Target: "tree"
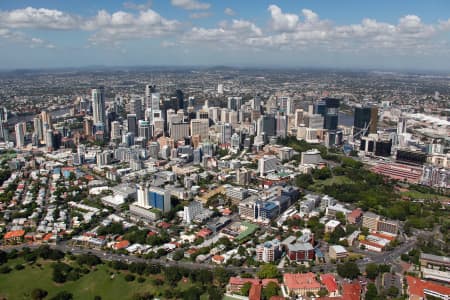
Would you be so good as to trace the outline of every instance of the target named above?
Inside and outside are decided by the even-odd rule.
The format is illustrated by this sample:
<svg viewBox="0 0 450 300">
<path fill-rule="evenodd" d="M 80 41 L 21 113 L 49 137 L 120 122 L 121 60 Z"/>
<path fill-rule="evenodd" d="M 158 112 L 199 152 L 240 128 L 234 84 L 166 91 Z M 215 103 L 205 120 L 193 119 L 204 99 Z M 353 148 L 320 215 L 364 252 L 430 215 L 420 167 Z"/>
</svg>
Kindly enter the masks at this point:
<svg viewBox="0 0 450 300">
<path fill-rule="evenodd" d="M 70 293 L 66 291 L 62 291 L 60 292 L 50 299 L 51 300 L 71 300 L 73 299 L 73 295 Z"/>
<path fill-rule="evenodd" d="M 173 260 L 177 261 L 181 260 L 184 256 L 184 252 L 181 248 L 180 250 L 175 251 L 172 257 Z"/>
<path fill-rule="evenodd" d="M 258 277 L 262 279 L 269 278 L 275 278 L 280 276 L 280 274 L 278 270 L 275 265 L 269 264 L 265 264 L 261 266 L 257 274 L 258 274 Z"/>
<path fill-rule="evenodd" d="M 34 300 L 40 300 L 45 298 L 48 294 L 49 293 L 45 290 L 38 288 L 36 288 L 31 291 L 31 298 Z"/>
<path fill-rule="evenodd" d="M 231 274 L 225 269 L 221 267 L 217 267 L 219 268 L 214 269 L 213 274 L 216 281 L 222 286 L 228 283 L 229 279 L 231 276 Z"/>
<path fill-rule="evenodd" d="M 182 276 L 178 268 L 176 267 L 167 267 L 164 272 L 166 280 L 173 286 L 175 286 L 177 282 L 181 280 Z"/>
<path fill-rule="evenodd" d="M 320 297 L 324 297 L 328 295 L 328 293 L 327 289 L 323 288 L 321 288 L 318 293 L 319 298 Z"/>
<path fill-rule="evenodd" d="M 8 254 L 4 251 L 0 250 L 0 265 L 6 263 L 8 260 Z"/>
<path fill-rule="evenodd" d="M 135 280 L 135 276 L 132 274 L 127 274 L 128 275 L 125 275 L 124 279 L 126 280 L 124 281 L 130 282 Z"/>
<path fill-rule="evenodd" d="M 397 287 L 393 286 L 391 286 L 387 291 L 387 295 L 393 298 L 398 296 L 399 292 L 399 289 Z"/>
<path fill-rule="evenodd" d="M 295 178 L 295 182 L 296 186 L 301 188 L 306 189 L 310 187 L 314 182 L 312 176 L 309 174 L 301 174 Z"/>
<path fill-rule="evenodd" d="M 269 282 L 263 290 L 262 292 L 263 296 L 264 299 L 267 300 L 274 296 L 278 295 L 280 288 L 278 284 L 274 282 Z"/>
<path fill-rule="evenodd" d="M 343 264 L 339 264 L 337 267 L 337 271 L 339 275 L 346 278 L 353 279 L 357 278 L 360 274 L 360 271 L 357 264 L 354 262 L 352 262 L 348 261 L 350 262 L 346 262 Z"/>
<path fill-rule="evenodd" d="M 379 298 L 377 289 L 374 283 L 369 283 L 367 286 L 367 291 L 365 297 L 366 300 L 378 300 L 381 298 Z"/>
<path fill-rule="evenodd" d="M 367 264 L 365 269 L 366 273 L 366 276 L 370 279 L 374 280 L 378 275 L 379 274 L 379 270 L 378 265 L 374 263 L 369 263 L 371 264 Z"/>
<path fill-rule="evenodd" d="M 221 290 L 218 287 L 214 286 L 210 286 L 207 291 L 208 293 L 208 300 L 221 300 L 223 298 L 223 294 Z"/>
<path fill-rule="evenodd" d="M 249 282 L 248 282 L 244 284 L 241 288 L 240 292 L 242 296 L 246 296 L 246 298 L 249 294 L 249 292 L 251 288 L 252 284 Z"/>
</svg>

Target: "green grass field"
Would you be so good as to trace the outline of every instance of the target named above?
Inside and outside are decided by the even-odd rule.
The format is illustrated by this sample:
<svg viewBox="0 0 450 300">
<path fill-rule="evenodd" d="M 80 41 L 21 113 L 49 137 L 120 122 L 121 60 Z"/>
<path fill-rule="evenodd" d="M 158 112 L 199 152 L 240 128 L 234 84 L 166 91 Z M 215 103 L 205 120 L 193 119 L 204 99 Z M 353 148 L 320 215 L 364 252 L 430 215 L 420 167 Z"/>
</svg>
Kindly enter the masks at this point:
<svg viewBox="0 0 450 300">
<path fill-rule="evenodd" d="M 94 299 L 94 296 L 100 296 L 104 299 L 131 299 L 135 293 L 151 292 L 154 293 L 162 288 L 157 288 L 150 283 L 150 277 L 145 277 L 146 281 L 138 284 L 137 280 L 130 282 L 125 281 L 123 273 L 116 274 L 112 280 L 110 274 L 111 270 L 105 265 L 100 265 L 96 270 L 92 270 L 89 274 L 83 275 L 78 281 L 69 281 L 63 284 L 58 284 L 52 281 L 52 269 L 50 266 L 51 262 L 37 261 L 43 266 L 38 268 L 37 264 L 31 265 L 26 265 L 26 268 L 22 270 L 14 270 L 7 274 L 0 274 L 0 298 L 4 297 L 7 299 L 30 299 L 30 293 L 33 289 L 38 288 L 44 289 L 49 293 L 46 299 L 50 298 L 59 292 L 64 290 L 72 293 L 75 299 Z M 16 264 L 24 262 L 21 260 L 14 260 L 7 263 L 13 269 Z M 189 288 L 189 283 L 183 285 Z"/>
<path fill-rule="evenodd" d="M 346 176 L 333 176 L 333 177 L 323 180 L 314 180 L 313 189 L 319 191 L 321 187 L 326 186 L 328 186 L 334 184 L 350 184 L 354 182 L 351 180 Z"/>
<path fill-rule="evenodd" d="M 450 198 L 445 196 L 439 195 L 422 193 L 418 191 L 412 190 L 410 190 L 408 191 L 400 193 L 404 196 L 412 198 L 414 200 L 422 200 L 420 199 L 429 200 L 441 200 L 439 201 L 445 200 L 449 201 L 450 199 Z"/>
</svg>

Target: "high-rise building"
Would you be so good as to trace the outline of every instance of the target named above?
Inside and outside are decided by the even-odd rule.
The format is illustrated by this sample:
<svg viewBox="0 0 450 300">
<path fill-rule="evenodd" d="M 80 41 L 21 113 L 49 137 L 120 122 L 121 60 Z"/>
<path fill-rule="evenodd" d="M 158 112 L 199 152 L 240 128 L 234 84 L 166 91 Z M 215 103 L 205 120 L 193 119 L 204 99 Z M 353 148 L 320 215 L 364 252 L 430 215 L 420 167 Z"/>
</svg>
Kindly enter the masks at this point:
<svg viewBox="0 0 450 300">
<path fill-rule="evenodd" d="M 340 100 L 335 98 L 324 98 L 316 104 L 316 109 L 315 113 L 317 114 L 321 114 L 324 118 L 324 123 L 323 128 L 329 130 L 337 130 L 338 122 L 339 108 L 340 104 Z"/>
<path fill-rule="evenodd" d="M 276 121 L 274 116 L 273 115 L 265 114 L 267 115 L 263 115 L 258 119 L 257 130 L 257 135 L 261 136 L 264 133 L 266 137 L 275 136 L 276 132 Z"/>
<path fill-rule="evenodd" d="M 184 95 L 182 91 L 183 90 L 177 89 L 175 93 L 177 101 L 177 109 L 184 109 Z"/>
<path fill-rule="evenodd" d="M 217 125 L 218 131 L 218 142 L 221 144 L 227 144 L 231 143 L 232 129 L 232 128 L 231 124 L 227 123 L 223 124 L 219 124 Z"/>
<path fill-rule="evenodd" d="M 23 148 L 25 145 L 25 141 L 26 125 L 24 122 L 20 122 L 15 125 L 16 147 L 19 148 Z"/>
<path fill-rule="evenodd" d="M 8 113 L 6 108 L 4 107 L 0 107 L 0 139 L 3 139 L 4 141 L 8 141 L 8 134 L 9 136 L 7 123 L 8 119 Z"/>
<path fill-rule="evenodd" d="M 276 117 L 276 136 L 278 137 L 285 138 L 287 134 L 287 117 L 284 115 L 277 114 Z"/>
<path fill-rule="evenodd" d="M 164 212 L 169 212 L 171 208 L 170 195 L 170 191 L 163 189 L 155 187 L 151 187 L 144 185 L 137 185 L 137 205 L 144 208 L 149 208 L 151 207 L 156 208 Z"/>
<path fill-rule="evenodd" d="M 373 133 L 377 133 L 378 117 L 378 107 L 355 107 L 354 112 L 354 133 L 360 135 L 361 131 L 367 129 L 366 134 Z"/>
<path fill-rule="evenodd" d="M 144 138 L 145 144 L 151 137 L 151 127 L 149 122 L 144 120 L 139 120 L 138 131 L 138 136 Z"/>
<path fill-rule="evenodd" d="M 305 113 L 303 109 L 296 109 L 295 112 L 295 118 L 294 125 L 295 127 L 299 127 L 301 124 L 305 124 L 305 120 L 304 119 Z"/>
<path fill-rule="evenodd" d="M 277 170 L 277 165 L 278 167 L 279 160 L 276 156 L 272 155 L 265 155 L 259 159 L 258 162 L 258 168 L 261 177 L 270 172 Z"/>
<path fill-rule="evenodd" d="M 43 139 L 43 123 L 40 117 L 39 116 L 35 116 L 33 120 L 34 130 L 34 135 L 35 133 L 39 141 L 42 141 Z"/>
<path fill-rule="evenodd" d="M 203 141 L 208 139 L 209 127 L 209 119 L 192 119 L 191 122 L 190 126 L 191 132 L 191 136 L 198 135 L 199 135 L 201 140 Z"/>
<path fill-rule="evenodd" d="M 156 87 L 155 85 L 147 84 L 145 87 L 145 108 L 152 108 L 152 93 L 156 93 Z"/>
<path fill-rule="evenodd" d="M 217 92 L 220 96 L 221 95 L 224 93 L 224 88 L 223 84 L 219 83 L 217 87 Z"/>
<path fill-rule="evenodd" d="M 228 99 L 227 106 L 229 110 L 240 110 L 240 109 L 242 105 L 242 97 L 228 97 Z"/>
<path fill-rule="evenodd" d="M 94 124 L 98 124 L 101 123 L 105 124 L 106 120 L 106 114 L 105 101 L 104 90 L 103 86 L 98 88 L 92 89 L 91 94 L 92 98 L 93 112 L 93 120 Z"/>
<path fill-rule="evenodd" d="M 137 119 L 136 115 L 134 114 L 128 114 L 127 117 L 127 128 L 128 132 L 132 133 L 135 135 L 133 136 L 138 136 Z"/>
<path fill-rule="evenodd" d="M 121 126 L 120 122 L 116 121 L 113 121 L 111 124 L 111 140 L 116 140 L 121 138 Z"/>
<path fill-rule="evenodd" d="M 129 110 L 130 114 L 135 114 L 138 121 L 143 119 L 142 104 L 141 99 L 135 97 L 131 99 L 129 103 Z"/>
<path fill-rule="evenodd" d="M 189 136 L 189 123 L 172 123 L 170 127 L 170 136 L 174 141 L 178 141 L 184 139 L 184 138 Z"/>
<path fill-rule="evenodd" d="M 42 111 L 40 115 L 43 124 L 48 124 L 48 126 L 51 130 L 52 124 L 51 119 L 51 115 L 50 113 L 46 111 Z"/>
<path fill-rule="evenodd" d="M 52 150 L 55 146 L 53 142 L 54 140 L 53 134 L 53 130 L 49 129 L 47 129 L 45 135 L 45 141 L 46 147 L 48 150 Z"/>
</svg>

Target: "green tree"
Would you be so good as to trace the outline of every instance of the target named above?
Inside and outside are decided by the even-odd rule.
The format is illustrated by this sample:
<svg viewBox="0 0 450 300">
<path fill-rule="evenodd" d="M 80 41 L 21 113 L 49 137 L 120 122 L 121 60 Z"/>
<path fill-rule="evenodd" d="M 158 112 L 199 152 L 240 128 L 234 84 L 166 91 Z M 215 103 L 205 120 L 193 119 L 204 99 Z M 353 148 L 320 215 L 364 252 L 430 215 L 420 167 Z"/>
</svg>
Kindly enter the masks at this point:
<svg viewBox="0 0 450 300">
<path fill-rule="evenodd" d="M 248 282 L 244 284 L 241 288 L 240 292 L 242 296 L 248 296 L 252 285 L 252 284 Z"/>
<path fill-rule="evenodd" d="M 211 286 L 207 289 L 208 295 L 208 300 L 221 300 L 223 298 L 223 294 L 220 288 L 219 288 L 215 286 Z"/>
<path fill-rule="evenodd" d="M 339 275 L 346 278 L 353 279 L 357 278 L 360 274 L 360 271 L 357 264 L 355 262 L 351 262 L 349 261 L 342 264 L 339 264 L 337 267 L 337 271 Z"/>
<path fill-rule="evenodd" d="M 70 293 L 66 291 L 62 291 L 60 292 L 50 299 L 53 300 L 71 300 L 73 299 L 73 295 Z"/>
<path fill-rule="evenodd" d="M 378 292 L 376 287 L 374 283 L 369 283 L 367 286 L 367 291 L 365 297 L 366 300 L 380 300 L 380 297 L 378 296 Z"/>
<path fill-rule="evenodd" d="M 398 296 L 399 292 L 399 289 L 397 287 L 393 286 L 391 286 L 387 291 L 387 295 L 393 298 Z"/>
<path fill-rule="evenodd" d="M 36 288 L 31 291 L 31 298 L 34 300 L 40 300 L 45 298 L 48 294 L 49 293 L 45 290 L 38 288 Z"/>
<path fill-rule="evenodd" d="M 271 264 L 265 264 L 260 267 L 258 272 L 257 273 L 257 274 L 260 279 L 271 278 L 276 278 L 280 276 L 280 274 L 276 266 Z"/>
<path fill-rule="evenodd" d="M 378 275 L 379 274 L 379 270 L 378 265 L 374 263 L 369 263 L 371 264 L 367 264 L 365 269 L 366 273 L 366 276 L 370 279 L 374 280 Z"/>
<path fill-rule="evenodd" d="M 264 299 L 267 300 L 274 296 L 278 295 L 280 288 L 278 284 L 274 282 L 271 282 L 267 284 L 265 288 L 263 288 L 262 294 Z"/>
</svg>

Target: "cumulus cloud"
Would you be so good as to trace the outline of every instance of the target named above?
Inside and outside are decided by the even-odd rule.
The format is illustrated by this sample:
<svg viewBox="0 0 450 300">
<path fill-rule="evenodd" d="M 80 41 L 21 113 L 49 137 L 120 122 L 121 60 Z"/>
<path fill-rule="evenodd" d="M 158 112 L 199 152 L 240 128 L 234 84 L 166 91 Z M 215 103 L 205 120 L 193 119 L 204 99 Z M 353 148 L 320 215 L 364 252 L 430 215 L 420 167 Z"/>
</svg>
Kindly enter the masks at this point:
<svg viewBox="0 0 450 300">
<path fill-rule="evenodd" d="M 206 10 L 210 8 L 212 6 L 208 3 L 206 3 L 195 0 L 171 0 L 171 4 L 174 6 L 188 10 Z"/>
<path fill-rule="evenodd" d="M 146 10 L 152 7 L 152 0 L 148 0 L 146 3 L 142 4 L 138 4 L 134 2 L 130 1 L 124 2 L 123 5 L 124 8 L 132 10 Z"/>
<path fill-rule="evenodd" d="M 75 16 L 58 10 L 28 7 L 23 9 L 18 9 L 10 11 L 0 11 L 0 26 L 11 28 L 33 28 L 46 29 L 63 30 L 74 29 L 78 27 L 81 21 L 81 17 Z"/>
<path fill-rule="evenodd" d="M 299 16 L 292 14 L 283 13 L 281 9 L 281 8 L 276 5 L 271 5 L 267 8 L 271 15 L 271 22 L 272 28 L 276 31 L 291 31 L 295 30 L 299 21 Z"/>
<path fill-rule="evenodd" d="M 232 9 L 228 7 L 226 9 L 225 7 L 224 13 L 229 16 L 235 16 L 236 14 L 236 12 Z"/>
</svg>

